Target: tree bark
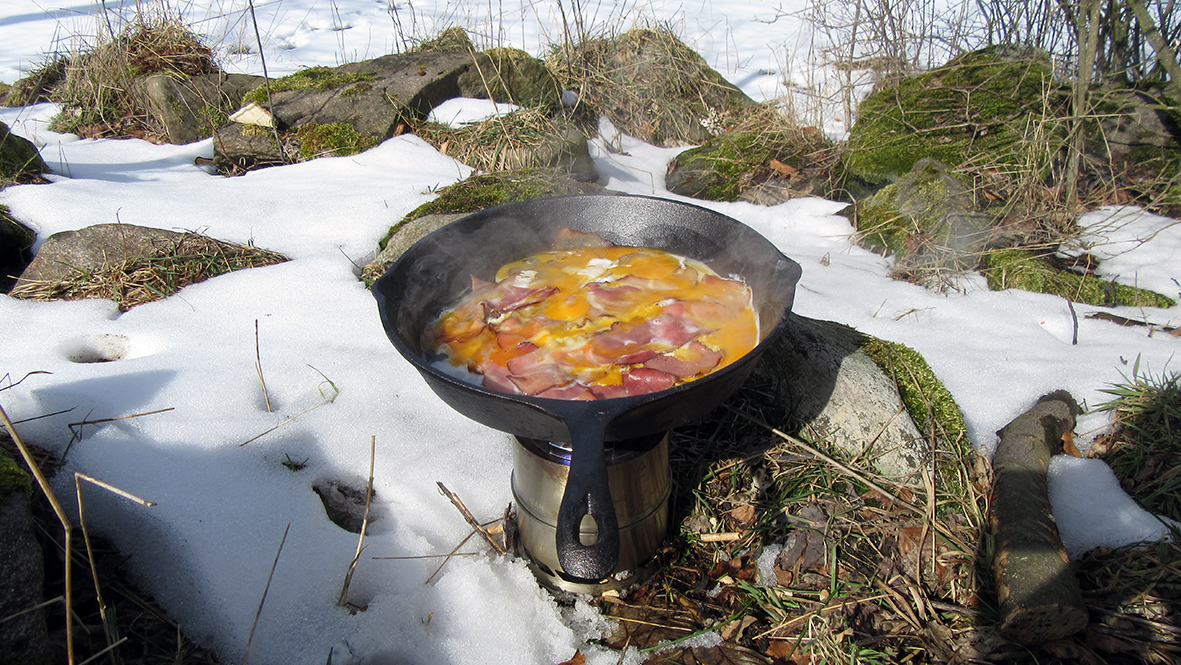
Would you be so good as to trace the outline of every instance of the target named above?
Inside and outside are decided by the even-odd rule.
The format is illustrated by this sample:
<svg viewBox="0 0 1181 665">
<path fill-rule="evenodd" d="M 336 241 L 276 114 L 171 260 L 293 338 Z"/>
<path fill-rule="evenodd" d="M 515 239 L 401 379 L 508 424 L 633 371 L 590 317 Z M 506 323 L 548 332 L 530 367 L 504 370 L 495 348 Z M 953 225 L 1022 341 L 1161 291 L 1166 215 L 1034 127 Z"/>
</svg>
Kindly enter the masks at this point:
<svg viewBox="0 0 1181 665">
<path fill-rule="evenodd" d="M 1025 645 L 1035 645 L 1063 638 L 1081 630 L 1087 625 L 1088 617 L 1079 585 L 1072 571 L 1050 509 L 1046 477 L 1051 456 L 1062 452 L 1062 435 L 1072 430 L 1080 408 L 1066 391 L 1057 391 L 1044 396 L 1030 409 L 998 432 L 1001 440 L 993 457 L 994 487 L 990 521 L 994 537 L 993 572 L 998 595 L 1002 633 L 1012 641 Z"/>
<path fill-rule="evenodd" d="M 1174 103 L 1181 103 L 1181 64 L 1178 60 L 1176 52 L 1171 48 L 1165 37 L 1161 34 L 1142 0 L 1127 0 L 1133 11 L 1140 25 L 1140 30 L 1149 41 L 1156 53 L 1158 62 L 1168 75 L 1170 80 L 1166 85 L 1166 90 Z"/>
<path fill-rule="evenodd" d="M 1071 136 L 1065 179 L 1067 205 L 1073 210 L 1078 206 L 1078 184 L 1082 155 L 1085 145 L 1085 134 L 1083 128 L 1084 118 L 1087 114 L 1090 85 L 1093 74 L 1098 41 L 1100 22 L 1100 0 L 1083 0 L 1076 22 L 1077 40 L 1079 51 L 1073 101 L 1073 110 L 1070 130 Z"/>
</svg>

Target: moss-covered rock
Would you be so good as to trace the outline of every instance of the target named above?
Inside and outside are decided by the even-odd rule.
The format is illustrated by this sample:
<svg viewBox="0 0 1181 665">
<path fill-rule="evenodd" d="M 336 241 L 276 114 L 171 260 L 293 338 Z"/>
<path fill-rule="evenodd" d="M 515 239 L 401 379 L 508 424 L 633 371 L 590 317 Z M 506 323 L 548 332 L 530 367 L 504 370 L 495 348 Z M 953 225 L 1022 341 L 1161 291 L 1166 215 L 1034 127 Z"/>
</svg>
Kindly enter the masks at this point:
<svg viewBox="0 0 1181 665">
<path fill-rule="evenodd" d="M 1124 306 L 1170 308 L 1176 304 L 1172 299 L 1149 290 L 1102 280 L 1092 275 L 1085 275 L 1057 269 L 1044 259 L 1024 249 L 1015 248 L 988 252 L 984 257 L 984 273 L 991 290 L 1003 290 L 1013 288 L 1033 292 L 1057 295 L 1076 302 L 1100 306 Z"/>
<path fill-rule="evenodd" d="M 545 197 L 578 194 L 601 193 L 607 190 L 599 185 L 577 181 L 564 171 L 544 168 L 533 168 L 514 171 L 474 175 L 439 191 L 439 196 L 408 213 L 403 222 L 431 214 L 470 213 L 507 203 Z M 383 248 L 390 236 L 397 232 L 399 225 L 394 225 L 380 243 Z"/>
<path fill-rule="evenodd" d="M 1036 53 L 1007 51 L 999 46 L 962 55 L 943 66 L 872 93 L 859 105 L 858 118 L 851 130 L 843 160 L 847 180 L 881 184 L 896 181 L 922 158 L 935 158 L 955 168 L 985 155 L 995 167 L 1022 166 L 1020 148 L 1031 120 L 1044 117 L 1065 117 L 1068 106 L 1068 89 L 1055 80 L 1049 59 Z"/>
<path fill-rule="evenodd" d="M 472 53 L 476 50 L 472 41 L 463 28 L 457 27 L 452 27 L 442 31 L 439 35 L 432 39 L 424 41 L 408 52 L 429 52 L 433 53 L 444 52 L 465 52 Z"/>
<path fill-rule="evenodd" d="M 413 133 L 446 154 L 480 171 L 512 171 L 540 167 L 552 167 L 566 170 L 577 180 L 589 182 L 598 180 L 598 172 L 590 155 L 586 138 L 577 127 L 561 114 L 555 115 L 540 107 L 518 109 L 510 113 L 459 127 L 454 127 L 432 122 L 413 123 Z"/>
<path fill-rule="evenodd" d="M 323 124 L 309 123 L 298 128 L 295 133 L 295 139 L 299 146 L 300 157 L 305 160 L 326 156 L 345 156 L 357 154 L 377 145 L 380 141 L 375 137 L 363 135 L 351 124 L 340 122 Z"/>
<path fill-rule="evenodd" d="M 932 159 L 917 161 L 912 170 L 895 183 L 885 186 L 870 198 L 859 202 L 855 208 L 855 223 L 863 245 L 875 250 L 891 253 L 895 258 L 895 276 L 922 283 L 943 273 L 974 269 L 979 261 L 979 255 L 990 239 L 993 217 L 977 204 L 966 179 L 951 172 L 947 165 Z"/>
<path fill-rule="evenodd" d="M 701 146 L 679 153 L 669 165 L 665 183 L 670 192 L 685 196 L 716 201 L 737 201 L 745 193 L 768 182 L 780 181 L 796 196 L 825 193 L 827 171 L 816 155 L 831 146 L 819 132 L 762 129 L 734 131 L 708 140 Z"/>
<path fill-rule="evenodd" d="M 699 144 L 732 128 L 760 106 L 705 63 L 704 59 L 666 30 L 635 29 L 617 36 L 586 40 L 576 45 L 557 49 L 546 61 L 566 88 L 579 91 L 581 104 L 608 118 L 620 131 L 650 143 L 667 147 Z"/>
<path fill-rule="evenodd" d="M 301 70 L 293 74 L 270 81 L 269 87 L 270 93 L 290 91 L 313 90 L 328 91 L 349 87 L 363 86 L 377 78 L 376 74 L 369 72 L 346 72 L 323 66 L 317 66 Z M 268 87 L 265 82 L 244 95 L 242 99 L 242 105 L 253 102 L 266 107 Z"/>
<path fill-rule="evenodd" d="M 0 121 L 0 179 L 7 179 L 11 181 L 27 181 L 31 178 L 37 179 L 41 173 L 48 171 L 36 148 L 31 142 L 24 138 L 11 133 L 7 125 Z"/>
<path fill-rule="evenodd" d="M 68 58 L 61 57 L 45 62 L 33 70 L 25 77 L 16 81 L 11 87 L 4 99 L 4 105 L 10 107 L 27 106 L 43 102 L 60 102 L 61 99 L 57 92 L 65 78 L 69 62 Z"/>
<path fill-rule="evenodd" d="M 511 103 L 524 107 L 554 110 L 560 108 L 562 87 L 543 62 L 518 49 L 510 48 L 492 48 L 481 53 L 482 57 L 473 59 L 474 66 L 460 76 L 458 82 L 461 96 L 490 99 L 500 103 Z"/>
</svg>

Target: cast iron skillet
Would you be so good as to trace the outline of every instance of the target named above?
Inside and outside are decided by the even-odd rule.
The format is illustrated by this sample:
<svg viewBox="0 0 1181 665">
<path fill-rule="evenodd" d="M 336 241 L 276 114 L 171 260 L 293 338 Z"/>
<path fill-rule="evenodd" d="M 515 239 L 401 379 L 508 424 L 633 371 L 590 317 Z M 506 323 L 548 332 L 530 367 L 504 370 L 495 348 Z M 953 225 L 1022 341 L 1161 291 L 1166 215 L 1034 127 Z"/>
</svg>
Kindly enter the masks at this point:
<svg viewBox="0 0 1181 665">
<path fill-rule="evenodd" d="M 760 235 L 736 220 L 701 207 L 657 198 L 617 195 L 577 195 L 512 203 L 472 214 L 426 236 L 409 249 L 372 287 L 382 322 L 393 345 L 420 372 L 430 387 L 449 405 L 466 416 L 495 429 L 538 440 L 567 443 L 572 448 L 569 477 L 559 511 L 556 541 L 558 559 L 566 576 L 582 581 L 598 581 L 612 573 L 618 559 L 619 532 L 608 484 L 604 443 L 650 434 L 702 420 L 746 380 L 760 354 L 785 327 L 801 268 Z M 619 245 L 656 248 L 701 260 L 722 276 L 739 275 L 752 289 L 762 340 L 751 352 L 726 367 L 697 380 L 656 393 L 597 401 L 568 401 L 500 393 L 458 380 L 433 367 L 422 343 L 423 332 L 432 321 L 470 288 L 472 275 L 491 282 L 502 265 L 551 248 L 553 237 L 563 227 L 596 234 Z M 586 546 L 579 539 L 580 524 L 587 513 L 595 520 L 599 538 Z"/>
</svg>

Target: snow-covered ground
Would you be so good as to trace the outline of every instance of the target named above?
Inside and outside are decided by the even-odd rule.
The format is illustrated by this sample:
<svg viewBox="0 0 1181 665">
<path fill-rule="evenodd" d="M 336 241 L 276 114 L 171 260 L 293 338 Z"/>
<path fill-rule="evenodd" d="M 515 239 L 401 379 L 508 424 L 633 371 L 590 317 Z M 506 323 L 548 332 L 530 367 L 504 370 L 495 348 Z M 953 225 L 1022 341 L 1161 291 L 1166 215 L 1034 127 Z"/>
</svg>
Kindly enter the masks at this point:
<svg viewBox="0 0 1181 665">
<path fill-rule="evenodd" d="M 193 231 L 286 253 L 292 262 L 221 276 L 123 314 L 109 301 L 31 303 L 0 295 L 0 388 L 40 370 L 0 397 L 27 442 L 61 451 L 70 437 L 69 423 L 171 409 L 164 413 L 85 426 L 71 448 L 57 489 L 64 499 L 73 495 L 72 472 L 82 471 L 157 504 L 147 508 L 94 488 L 86 488 L 87 524 L 122 547 L 140 581 L 193 636 L 216 648 L 228 662 L 242 657 L 281 538 L 288 533 L 251 646 L 250 663 L 336 663 L 557 663 L 581 649 L 591 663 L 615 664 L 620 656 L 587 644 L 605 624 L 584 602 L 563 610 L 535 584 L 522 562 L 488 554 L 454 559 L 430 585 L 435 559 L 387 559 L 447 553 L 468 534 L 468 527 L 435 485 L 442 480 L 482 520 L 500 516 L 511 499 L 509 437 L 466 420 L 441 403 L 389 343 L 358 273 L 391 223 L 472 171 L 412 136 L 397 137 L 368 152 L 221 178 L 194 165 L 194 157 L 212 157 L 211 141 L 162 147 L 136 140 L 84 140 L 47 131 L 53 105 L 0 110 L 0 119 L 37 144 L 54 173 L 52 184 L 13 187 L 0 192 L 0 202 L 41 236 L 108 221 Z M 1106 399 L 1100 390 L 1129 376 L 1134 363 L 1156 374 L 1169 370 L 1179 339 L 1085 318 L 1098 308 L 1078 305 L 1077 345 L 1071 312 L 1062 298 L 1014 291 L 989 292 L 980 278 L 965 279 L 963 292 L 940 294 L 889 279 L 889 261 L 856 245 L 839 203 L 810 197 L 775 206 L 697 202 L 755 227 L 804 267 L 794 310 L 807 317 L 835 320 L 920 350 L 963 408 L 974 444 L 990 450 L 998 430 L 1045 392 L 1062 387 L 1090 405 Z M 779 9 L 739 0 L 688 3 L 654 0 L 642 6 L 601 2 L 587 23 L 622 26 L 646 18 L 670 25 L 723 73 L 758 99 L 778 98 L 798 61 L 802 24 Z M 270 73 L 381 55 L 400 39 L 389 6 L 374 0 L 283 0 L 256 4 Z M 1063 458 L 1051 470 L 1056 517 L 1071 553 L 1160 536 L 1161 524 L 1129 501 L 1102 462 Z M 1112 207 L 1083 217 L 1096 251 L 1109 255 L 1104 275 L 1181 297 L 1181 229 L 1174 220 Z M 556 3 L 523 3 L 515 8 L 421 1 L 398 8 L 403 34 L 421 36 L 446 25 L 472 26 L 489 43 L 520 46 L 536 53 L 559 36 Z M 96 3 L 64 4 L 9 0 L 0 7 L 0 80 L 11 82 L 49 51 L 97 28 Z M 349 596 L 368 610 L 353 614 L 336 605 L 357 537 L 331 524 L 311 486 L 320 478 L 363 482 L 369 475 L 371 437 L 376 437 L 375 515 Z M 662 186 L 666 163 L 677 153 L 620 136 L 606 123 L 591 149 L 607 188 L 673 198 Z M 230 50 L 255 49 L 243 1 L 192 0 L 179 10 Z M 1166 310 L 1118 308 L 1113 313 L 1160 324 L 1181 325 L 1181 306 Z M 255 369 L 255 328 L 273 412 L 267 411 Z M 257 54 L 227 59 L 230 68 L 259 72 Z M 1083 445 L 1106 421 L 1098 414 L 1080 422 Z M 113 363 L 73 362 L 85 350 L 119 356 Z M 307 460 L 305 469 L 293 472 L 282 463 Z"/>
</svg>

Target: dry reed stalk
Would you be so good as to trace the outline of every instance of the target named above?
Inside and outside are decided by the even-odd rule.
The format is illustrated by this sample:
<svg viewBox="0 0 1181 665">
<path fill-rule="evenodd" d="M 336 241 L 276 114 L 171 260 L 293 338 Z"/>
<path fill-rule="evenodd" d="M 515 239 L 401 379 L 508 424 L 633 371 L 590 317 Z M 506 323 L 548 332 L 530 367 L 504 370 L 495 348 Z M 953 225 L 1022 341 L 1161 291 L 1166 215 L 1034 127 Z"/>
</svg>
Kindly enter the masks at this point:
<svg viewBox="0 0 1181 665">
<path fill-rule="evenodd" d="M 367 488 L 365 508 L 356 551 L 348 569 L 343 588 L 337 604 L 343 607 L 347 604 L 348 593 L 352 578 L 362 552 L 369 519 L 373 488 L 375 457 L 375 435 L 372 435 L 371 443 L 370 469 Z"/>
<path fill-rule="evenodd" d="M 73 638 L 73 576 L 72 557 L 73 529 L 65 512 L 44 475 L 16 430 L 5 410 L 0 405 L 0 415 L 5 427 L 53 509 L 64 530 L 65 562 L 64 560 L 66 625 L 67 659 L 69 665 L 75 665 L 75 658 Z"/>
<path fill-rule="evenodd" d="M 155 506 L 155 502 L 147 501 L 105 482 L 79 472 L 75 472 L 75 485 L 79 516 L 79 522 L 82 530 L 89 563 L 95 588 L 96 597 L 108 647 L 105 651 L 113 649 L 127 638 L 112 643 L 111 640 L 115 626 L 108 616 L 107 611 L 107 606 L 102 594 L 92 546 L 85 518 L 85 512 L 80 481 L 86 481 L 98 487 L 145 507 Z"/>
<path fill-rule="evenodd" d="M 172 411 L 176 407 L 169 407 L 163 409 L 117 417 L 107 418 L 92 420 L 85 419 L 80 422 L 67 424 L 73 435 L 71 442 L 81 440 L 81 427 L 85 425 L 99 424 L 119 421 Z M 77 431 L 74 430 L 75 426 L 79 428 Z"/>
<path fill-rule="evenodd" d="M 248 639 L 243 657 L 242 664 L 246 665 L 249 655 L 253 639 L 261 614 L 273 577 L 280 556 L 290 529 L 290 521 L 286 527 L 282 538 L 278 548 L 256 613 Z"/>
<path fill-rule="evenodd" d="M 261 438 L 267 434 L 278 429 L 301 416 L 327 404 L 331 403 L 331 399 L 317 404 L 291 417 L 244 442 L 238 445 L 241 447 Z"/>
<path fill-rule="evenodd" d="M 255 344 L 256 360 L 255 367 L 263 392 L 268 413 L 273 412 L 271 403 L 263 374 L 261 363 L 259 337 L 259 323 L 257 318 L 255 321 Z"/>
</svg>

